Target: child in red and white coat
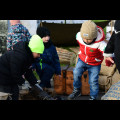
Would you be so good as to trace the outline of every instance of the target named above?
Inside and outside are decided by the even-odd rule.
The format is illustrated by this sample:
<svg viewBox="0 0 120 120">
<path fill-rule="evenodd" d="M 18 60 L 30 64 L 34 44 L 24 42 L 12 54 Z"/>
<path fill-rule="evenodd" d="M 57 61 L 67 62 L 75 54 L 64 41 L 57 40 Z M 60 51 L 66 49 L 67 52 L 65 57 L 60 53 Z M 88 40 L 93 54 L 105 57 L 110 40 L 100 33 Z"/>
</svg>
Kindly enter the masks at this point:
<svg viewBox="0 0 120 120">
<path fill-rule="evenodd" d="M 99 90 L 99 86 L 98 81 L 99 73 L 101 68 L 101 64 L 104 58 L 103 55 L 104 50 L 106 46 L 106 43 L 104 42 L 105 36 L 102 28 L 98 26 L 93 22 L 91 20 L 87 20 L 89 21 L 86 21 L 82 24 L 81 31 L 77 33 L 76 38 L 77 41 L 80 47 L 79 54 L 79 56 L 78 61 L 75 69 L 73 70 L 74 80 L 73 84 L 74 88 L 73 93 L 68 96 L 68 98 L 69 100 L 74 99 L 80 95 L 81 93 L 81 89 L 80 91 L 81 85 L 81 77 L 84 71 L 88 70 L 89 77 L 90 91 L 90 100 L 94 100 L 97 99 L 98 94 Z"/>
</svg>

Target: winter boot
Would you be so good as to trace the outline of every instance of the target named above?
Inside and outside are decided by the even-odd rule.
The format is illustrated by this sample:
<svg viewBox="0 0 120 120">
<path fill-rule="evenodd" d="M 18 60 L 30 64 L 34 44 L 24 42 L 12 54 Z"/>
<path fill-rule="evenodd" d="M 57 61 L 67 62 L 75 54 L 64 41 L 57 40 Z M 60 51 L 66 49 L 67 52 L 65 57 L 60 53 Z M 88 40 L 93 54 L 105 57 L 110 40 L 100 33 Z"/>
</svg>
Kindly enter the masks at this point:
<svg viewBox="0 0 120 120">
<path fill-rule="evenodd" d="M 78 97 L 81 96 L 81 92 L 80 88 L 78 89 L 79 88 L 74 88 L 73 92 L 71 92 L 73 93 L 68 96 L 68 100 L 74 100 Z"/>
<path fill-rule="evenodd" d="M 90 95 L 89 100 L 97 100 L 97 98 L 95 98 L 91 96 Z"/>
</svg>

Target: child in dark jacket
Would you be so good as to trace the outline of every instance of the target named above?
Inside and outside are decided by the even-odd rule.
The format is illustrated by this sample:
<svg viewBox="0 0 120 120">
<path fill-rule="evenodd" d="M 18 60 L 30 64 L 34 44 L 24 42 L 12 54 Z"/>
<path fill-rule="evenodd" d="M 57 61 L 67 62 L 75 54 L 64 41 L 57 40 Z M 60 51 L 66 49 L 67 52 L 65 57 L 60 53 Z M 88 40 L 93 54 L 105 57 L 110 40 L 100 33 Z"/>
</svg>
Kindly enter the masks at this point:
<svg viewBox="0 0 120 120">
<path fill-rule="evenodd" d="M 27 28 L 20 23 L 20 20 L 10 20 L 10 26 L 7 37 L 7 50 L 12 50 L 13 49 L 13 45 L 14 45 L 19 42 L 24 41 L 30 42 L 29 41 L 31 37 L 31 36 Z"/>
<path fill-rule="evenodd" d="M 59 58 L 55 47 L 50 39 L 50 32 L 46 27 L 42 27 L 38 26 L 37 31 L 37 35 L 38 35 L 42 38 L 45 48 L 44 52 L 43 53 L 40 57 L 40 61 L 42 62 L 35 64 L 38 66 L 36 66 L 36 70 L 40 78 L 41 82 L 40 81 L 40 86 L 43 88 L 51 88 L 51 85 L 50 80 L 54 74 L 58 75 L 60 79 L 61 75 L 61 70 Z M 40 68 L 40 63 L 41 63 L 41 67 Z"/>
<path fill-rule="evenodd" d="M 19 42 L 13 46 L 13 50 L 9 51 L 8 51 L 0 57 L 0 92 L 3 92 L 12 94 L 12 100 L 18 100 L 19 96 L 19 89 L 18 85 L 20 85 L 24 83 L 26 78 L 32 87 L 36 92 L 40 92 L 41 93 L 41 97 L 46 99 L 50 97 L 45 94 L 43 94 L 44 92 L 40 86 L 38 85 L 37 80 L 34 75 L 31 68 L 30 69 L 31 64 L 33 64 L 34 63 L 36 58 L 40 57 L 40 54 L 42 54 L 44 50 L 44 46 L 43 42 L 39 36 L 35 35 L 33 35 L 29 42 L 24 41 L 20 42 Z M 22 78 L 22 76 L 24 73 L 25 79 Z"/>
</svg>

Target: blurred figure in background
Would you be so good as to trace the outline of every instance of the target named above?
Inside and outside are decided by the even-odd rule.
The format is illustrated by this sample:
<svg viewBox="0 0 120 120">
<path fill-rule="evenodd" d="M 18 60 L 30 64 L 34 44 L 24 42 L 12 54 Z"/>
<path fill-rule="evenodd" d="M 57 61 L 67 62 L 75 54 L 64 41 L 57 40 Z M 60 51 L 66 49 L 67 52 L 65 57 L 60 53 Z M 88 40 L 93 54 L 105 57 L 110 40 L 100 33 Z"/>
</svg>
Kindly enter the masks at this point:
<svg viewBox="0 0 120 120">
<path fill-rule="evenodd" d="M 31 35 L 26 27 L 21 24 L 20 20 L 10 20 L 10 26 L 7 37 L 7 50 L 12 50 L 13 49 L 13 45 L 14 45 L 19 42 L 24 41 L 30 42 L 29 41 L 31 37 Z"/>
</svg>

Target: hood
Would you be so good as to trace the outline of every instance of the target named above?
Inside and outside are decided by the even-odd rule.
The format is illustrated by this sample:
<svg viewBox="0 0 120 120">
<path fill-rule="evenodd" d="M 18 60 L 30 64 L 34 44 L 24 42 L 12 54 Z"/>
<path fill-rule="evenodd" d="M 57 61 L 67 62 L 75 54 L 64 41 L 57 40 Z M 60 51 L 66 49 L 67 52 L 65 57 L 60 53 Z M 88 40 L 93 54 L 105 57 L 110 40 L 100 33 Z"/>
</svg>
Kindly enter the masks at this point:
<svg viewBox="0 0 120 120">
<path fill-rule="evenodd" d="M 29 47 L 28 46 L 28 42 L 24 42 L 23 41 L 19 42 L 13 46 L 13 51 L 23 54 L 29 56 L 34 60 L 32 53 Z"/>
<path fill-rule="evenodd" d="M 24 52 L 27 44 L 26 42 L 18 42 L 17 44 L 13 46 L 13 50 L 15 51 Z"/>
<path fill-rule="evenodd" d="M 105 39 L 105 35 L 103 29 L 101 27 L 97 26 L 98 30 L 97 37 L 95 41 L 95 43 L 97 43 L 103 41 Z"/>
</svg>

